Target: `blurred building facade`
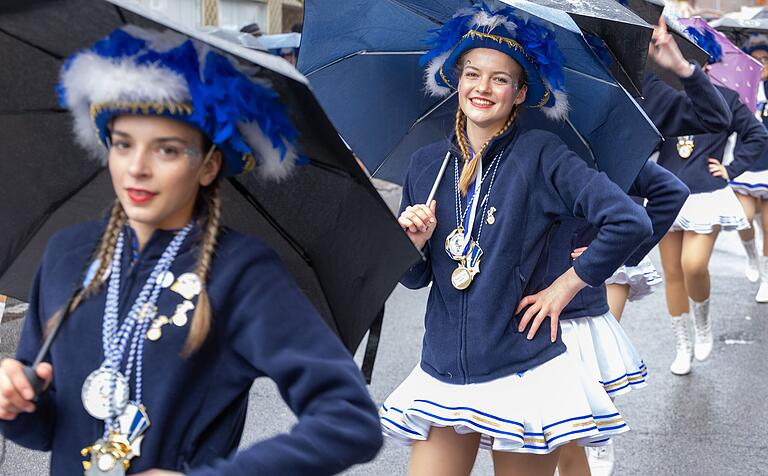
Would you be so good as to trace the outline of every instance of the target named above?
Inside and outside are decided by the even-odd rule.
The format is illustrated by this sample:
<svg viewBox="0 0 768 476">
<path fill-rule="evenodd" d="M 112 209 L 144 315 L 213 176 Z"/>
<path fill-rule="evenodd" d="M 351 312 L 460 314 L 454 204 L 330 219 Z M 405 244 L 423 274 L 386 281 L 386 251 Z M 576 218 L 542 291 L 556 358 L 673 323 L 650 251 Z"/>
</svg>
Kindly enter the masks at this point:
<svg viewBox="0 0 768 476">
<path fill-rule="evenodd" d="M 303 16 L 303 0 L 133 0 L 143 5 L 187 26 L 197 27 L 206 25 L 238 30 L 242 26 L 252 23 L 257 23 L 264 34 L 272 34 L 289 32 L 294 24 L 301 23 Z"/>
</svg>

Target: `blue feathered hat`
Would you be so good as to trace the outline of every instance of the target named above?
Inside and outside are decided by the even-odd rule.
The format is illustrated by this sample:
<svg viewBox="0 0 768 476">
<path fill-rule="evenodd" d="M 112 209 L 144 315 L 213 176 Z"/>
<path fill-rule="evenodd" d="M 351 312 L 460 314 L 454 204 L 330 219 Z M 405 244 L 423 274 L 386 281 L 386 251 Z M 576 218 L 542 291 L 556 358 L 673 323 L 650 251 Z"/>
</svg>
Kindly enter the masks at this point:
<svg viewBox="0 0 768 476">
<path fill-rule="evenodd" d="M 768 52 L 768 35 L 760 33 L 761 34 L 753 33 L 747 39 L 741 49 L 748 54 L 752 54 L 755 50 L 762 50 Z"/>
<path fill-rule="evenodd" d="M 110 136 L 109 127 L 112 118 L 122 114 L 160 116 L 181 121 L 197 128 L 224 154 L 223 175 L 232 176 L 255 169 L 263 176 L 277 179 L 285 177 L 294 165 L 304 161 L 297 150 L 297 133 L 277 93 L 267 84 L 255 82 L 242 73 L 231 61 L 204 44 L 171 31 L 160 32 L 127 25 L 115 31 L 89 49 L 78 52 L 69 58 L 62 70 L 58 91 L 61 104 L 70 110 L 75 120 L 75 134 L 78 142 L 99 159 L 106 161 Z"/>
<path fill-rule="evenodd" d="M 692 26 L 689 26 L 684 30 L 693 41 L 709 55 L 708 63 L 713 64 L 722 61 L 722 48 L 711 31 L 705 30 L 700 30 Z"/>
<path fill-rule="evenodd" d="M 457 63 L 463 53 L 475 48 L 488 48 L 500 51 L 512 57 L 526 72 L 528 89 L 525 104 L 529 107 L 539 107 L 551 119 L 564 119 L 568 112 L 567 96 L 564 89 L 564 76 L 563 67 L 565 58 L 556 41 L 555 33 L 551 27 L 507 5 L 495 1 L 480 3 L 459 11 L 439 29 L 433 30 L 433 34 L 426 42 L 432 47 L 421 59 L 422 66 L 426 65 L 425 84 L 428 93 L 439 97 L 446 96 L 458 87 L 459 69 Z"/>
</svg>

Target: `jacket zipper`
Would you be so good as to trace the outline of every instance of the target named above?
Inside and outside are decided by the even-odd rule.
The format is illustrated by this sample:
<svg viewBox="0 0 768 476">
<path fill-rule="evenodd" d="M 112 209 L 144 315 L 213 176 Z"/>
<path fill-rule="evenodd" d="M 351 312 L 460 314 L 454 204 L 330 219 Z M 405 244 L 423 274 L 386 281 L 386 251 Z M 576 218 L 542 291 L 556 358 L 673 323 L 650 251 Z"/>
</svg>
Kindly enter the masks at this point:
<svg viewBox="0 0 768 476">
<path fill-rule="evenodd" d="M 459 363 L 462 381 L 463 385 L 468 383 L 466 357 L 467 353 L 466 344 L 467 312 L 467 302 L 466 292 L 461 292 L 461 317 L 460 334 Z"/>
</svg>

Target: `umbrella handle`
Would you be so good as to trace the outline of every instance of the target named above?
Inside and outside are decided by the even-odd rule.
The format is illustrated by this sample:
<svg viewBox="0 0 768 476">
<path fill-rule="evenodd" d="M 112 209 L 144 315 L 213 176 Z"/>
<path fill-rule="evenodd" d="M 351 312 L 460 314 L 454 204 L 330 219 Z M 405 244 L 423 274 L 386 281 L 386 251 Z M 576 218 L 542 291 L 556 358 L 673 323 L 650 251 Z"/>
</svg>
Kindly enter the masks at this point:
<svg viewBox="0 0 768 476">
<path fill-rule="evenodd" d="M 33 367 L 29 366 L 24 366 L 23 371 L 28 381 L 32 387 L 34 391 L 35 395 L 35 401 L 42 392 L 44 383 L 44 380 L 39 378 L 36 373 Z"/>
<path fill-rule="evenodd" d="M 451 156 L 451 152 L 448 151 L 445 157 L 440 170 L 436 178 L 432 188 L 428 197 L 425 204 L 429 207 L 433 200 L 440 182 L 441 181 L 448 164 L 448 162 Z"/>
</svg>

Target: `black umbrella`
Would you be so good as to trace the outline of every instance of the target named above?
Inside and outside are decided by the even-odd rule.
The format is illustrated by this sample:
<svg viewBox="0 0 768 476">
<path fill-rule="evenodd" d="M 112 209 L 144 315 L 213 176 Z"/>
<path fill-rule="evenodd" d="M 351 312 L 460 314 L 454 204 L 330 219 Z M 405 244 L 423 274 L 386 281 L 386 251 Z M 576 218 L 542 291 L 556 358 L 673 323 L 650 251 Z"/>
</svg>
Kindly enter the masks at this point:
<svg viewBox="0 0 768 476">
<path fill-rule="evenodd" d="M 240 47 L 220 39 L 154 18 L 151 13 L 125 0 L 94 1 L 90 0 L 33 0 L 0 6 L 0 50 L 3 56 L 0 77 L 0 139 L 3 155 L 0 165 L 0 186 L 3 191 L 0 215 L 5 230 L 0 237 L 0 292 L 18 298 L 25 298 L 48 237 L 59 228 L 82 220 L 100 218 L 115 197 L 106 171 L 84 158 L 86 154 L 72 143 L 70 116 L 57 105 L 54 90 L 62 60 L 77 49 L 86 47 L 123 24 L 132 23 L 147 27 L 167 27 L 205 42 L 249 68 L 253 76 L 270 83 L 285 103 L 300 137 L 298 145 L 311 162 L 278 185 L 266 183 L 251 174 L 230 179 L 223 186 L 224 222 L 243 232 L 259 236 L 273 246 L 314 305 L 350 351 L 354 352 L 404 271 L 421 258 L 336 133 L 311 92 L 305 79 L 280 58 Z"/>
<path fill-rule="evenodd" d="M 681 25 L 672 18 L 665 17 L 668 29 L 676 42 L 683 56 L 690 61 L 694 61 L 702 65 L 708 61 L 709 55 L 693 41 L 688 36 Z M 664 0 L 622 0 L 621 2 L 641 18 L 651 25 L 657 25 L 665 7 Z M 655 74 L 661 79 L 672 86 L 678 89 L 682 89 L 682 84 L 674 74 L 664 69 L 657 66 L 653 61 L 649 61 L 647 65 L 647 69 Z"/>
<path fill-rule="evenodd" d="M 751 19 L 737 19 L 726 17 L 721 18 L 712 22 L 711 26 L 725 34 L 735 45 L 742 47 L 751 34 L 768 34 L 768 14 L 764 10 Z"/>
<path fill-rule="evenodd" d="M 649 43 L 654 29 L 643 19 L 615 0 L 584 0 L 576 2 L 565 0 L 537 0 L 535 3 L 568 12 L 580 28 L 586 33 L 600 37 L 605 43 L 615 60 L 610 67 L 612 74 L 623 87 L 635 97 L 641 96 L 644 73 Z"/>
</svg>

